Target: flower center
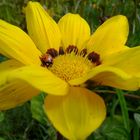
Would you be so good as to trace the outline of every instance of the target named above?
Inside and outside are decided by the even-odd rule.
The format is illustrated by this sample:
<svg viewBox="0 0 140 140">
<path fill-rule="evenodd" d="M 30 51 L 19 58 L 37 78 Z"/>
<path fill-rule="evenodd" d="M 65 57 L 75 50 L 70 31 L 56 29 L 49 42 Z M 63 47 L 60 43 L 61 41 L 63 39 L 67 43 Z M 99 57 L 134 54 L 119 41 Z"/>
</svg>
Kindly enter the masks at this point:
<svg viewBox="0 0 140 140">
<path fill-rule="evenodd" d="M 64 52 L 61 46 L 58 53 L 55 49 L 51 49 L 47 50 L 46 54 L 45 54 L 40 58 L 42 62 L 42 66 L 44 66 L 46 67 L 56 75 L 60 78 L 66 81 L 67 81 L 80 77 L 88 72 L 95 66 L 100 64 L 100 58 L 98 54 L 93 52 L 87 55 L 87 50 L 85 49 L 79 52 L 78 51 L 77 47 L 75 46 L 70 45 Z"/>
<path fill-rule="evenodd" d="M 64 80 L 69 81 L 69 80 L 77 78 L 83 75 L 84 74 L 86 74 L 93 66 L 91 62 L 87 59 L 78 55 L 75 55 L 74 53 L 70 53 L 72 54 L 61 55 L 57 57 L 53 60 L 53 65 L 51 67 L 47 68 L 59 77 Z"/>
</svg>

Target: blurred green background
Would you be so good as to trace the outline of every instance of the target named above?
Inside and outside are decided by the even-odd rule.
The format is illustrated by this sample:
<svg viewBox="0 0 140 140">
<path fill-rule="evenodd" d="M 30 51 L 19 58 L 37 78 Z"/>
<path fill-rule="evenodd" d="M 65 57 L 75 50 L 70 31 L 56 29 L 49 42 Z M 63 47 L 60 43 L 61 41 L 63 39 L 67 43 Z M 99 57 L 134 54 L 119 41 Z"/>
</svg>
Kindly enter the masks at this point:
<svg viewBox="0 0 140 140">
<path fill-rule="evenodd" d="M 140 0 L 41 0 L 39 1 L 50 15 L 57 21 L 67 12 L 78 13 L 87 20 L 90 25 L 93 33 L 97 28 L 97 27 L 103 23 L 106 19 L 112 16 L 120 14 L 127 16 L 129 22 L 130 28 L 130 32 L 129 37 L 127 43 L 128 46 L 132 47 L 140 45 Z M 107 107 L 107 118 L 101 127 L 87 139 L 89 140 L 140 140 L 140 136 L 139 132 L 140 126 L 140 91 L 132 92 L 123 92 L 125 98 L 120 97 L 115 94 L 107 94 L 110 92 L 115 92 L 115 89 L 106 87 L 98 88 L 98 90 L 107 91 L 101 94 L 105 100 Z M 42 107 L 44 96 L 43 92 L 40 96 L 36 97 L 30 102 L 28 102 L 21 106 L 4 112 L 0 112 L 0 140 L 57 140 L 55 139 L 61 140 L 63 139 L 59 133 L 55 131 L 44 114 Z M 21 28 L 26 31 L 25 17 L 23 13 L 23 8 L 28 2 L 28 0 L 0 0 L 0 18 L 13 24 Z M 4 58 L 0 55 L 1 62 Z M 126 127 L 129 123 L 129 129 Z"/>
</svg>

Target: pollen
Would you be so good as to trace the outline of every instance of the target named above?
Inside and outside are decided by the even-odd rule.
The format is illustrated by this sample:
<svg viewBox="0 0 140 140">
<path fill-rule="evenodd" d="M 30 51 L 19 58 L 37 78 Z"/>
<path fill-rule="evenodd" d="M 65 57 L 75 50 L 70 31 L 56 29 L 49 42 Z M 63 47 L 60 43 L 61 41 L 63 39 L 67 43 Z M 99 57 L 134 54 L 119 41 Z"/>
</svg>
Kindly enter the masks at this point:
<svg viewBox="0 0 140 140">
<path fill-rule="evenodd" d="M 93 67 L 93 63 L 85 57 L 83 57 L 79 55 L 75 55 L 75 53 L 70 53 L 63 55 L 59 55 L 59 56 L 53 59 L 53 65 L 51 67 L 47 68 L 60 78 L 66 81 L 67 81 L 80 77 L 88 72 L 89 72 L 89 70 Z"/>
</svg>

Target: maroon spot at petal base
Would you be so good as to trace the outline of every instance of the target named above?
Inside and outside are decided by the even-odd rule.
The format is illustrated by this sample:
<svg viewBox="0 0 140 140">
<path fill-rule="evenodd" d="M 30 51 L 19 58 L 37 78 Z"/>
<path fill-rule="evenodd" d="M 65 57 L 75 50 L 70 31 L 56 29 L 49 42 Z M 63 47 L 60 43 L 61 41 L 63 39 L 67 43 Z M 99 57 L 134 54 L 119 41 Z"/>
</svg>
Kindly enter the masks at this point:
<svg viewBox="0 0 140 140">
<path fill-rule="evenodd" d="M 73 45 L 69 45 L 66 49 L 67 54 L 68 53 L 75 52 L 76 55 L 78 52 L 78 48 L 77 47 Z"/>
<path fill-rule="evenodd" d="M 59 47 L 59 55 L 63 55 L 64 53 L 63 47 Z"/>
<path fill-rule="evenodd" d="M 84 57 L 85 57 L 85 56 L 87 53 L 87 49 L 86 48 L 82 50 L 81 49 L 80 55 Z"/>
<path fill-rule="evenodd" d="M 54 58 L 57 56 L 58 56 L 58 54 L 57 50 L 53 49 L 55 48 L 51 48 L 49 49 L 48 49 L 46 53 L 49 54 Z"/>
<path fill-rule="evenodd" d="M 90 52 L 92 53 L 89 53 L 87 57 L 88 57 L 88 58 L 91 62 L 97 64 L 95 65 L 100 65 L 101 64 L 100 59 L 100 55 L 94 52 Z"/>
</svg>

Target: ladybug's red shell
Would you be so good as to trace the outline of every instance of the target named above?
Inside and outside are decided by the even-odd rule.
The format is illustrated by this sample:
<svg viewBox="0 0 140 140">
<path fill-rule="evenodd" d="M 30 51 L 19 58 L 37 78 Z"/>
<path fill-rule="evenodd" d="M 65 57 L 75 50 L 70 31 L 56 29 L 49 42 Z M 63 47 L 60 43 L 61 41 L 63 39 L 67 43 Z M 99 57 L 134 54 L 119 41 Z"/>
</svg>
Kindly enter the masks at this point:
<svg viewBox="0 0 140 140">
<path fill-rule="evenodd" d="M 53 57 L 49 54 L 45 54 L 40 58 L 43 66 L 47 66 L 48 67 L 53 64 Z"/>
</svg>

